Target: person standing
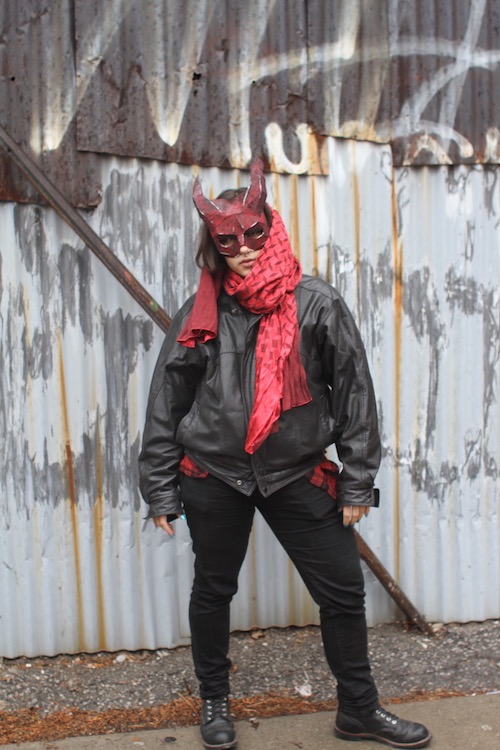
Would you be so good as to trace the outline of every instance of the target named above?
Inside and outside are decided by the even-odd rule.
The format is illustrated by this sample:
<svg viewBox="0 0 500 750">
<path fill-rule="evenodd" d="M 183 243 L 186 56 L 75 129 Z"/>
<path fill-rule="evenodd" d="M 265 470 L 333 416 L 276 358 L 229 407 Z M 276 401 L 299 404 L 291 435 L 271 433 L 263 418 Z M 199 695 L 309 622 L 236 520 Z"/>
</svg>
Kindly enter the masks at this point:
<svg viewBox="0 0 500 750">
<path fill-rule="evenodd" d="M 379 503 L 374 483 L 381 456 L 375 397 L 364 348 L 355 322 L 339 292 L 320 278 L 304 275 L 292 251 L 282 217 L 268 205 L 262 164 L 259 159 L 251 165 L 249 188 L 225 191 L 215 200 L 205 198 L 198 177 L 193 186 L 193 199 L 203 223 L 196 260 L 202 270 L 198 292 L 185 303 L 174 318 L 159 355 L 151 385 L 139 464 L 140 488 L 155 526 L 173 536 L 175 518 L 185 513 L 195 554 L 194 577 L 189 609 L 193 661 L 202 699 L 201 734 L 205 748 L 223 750 L 236 746 L 235 728 L 230 716 L 229 656 L 230 604 L 238 585 L 238 575 L 246 553 L 255 510 L 260 512 L 294 564 L 319 608 L 325 656 L 337 684 L 338 708 L 333 733 L 342 740 L 372 739 L 399 748 L 420 748 L 428 744 L 432 736 L 425 726 L 398 718 L 381 707 L 368 658 L 364 582 L 353 526 Z M 343 470 L 325 457 L 328 446 L 335 445 Z"/>
</svg>

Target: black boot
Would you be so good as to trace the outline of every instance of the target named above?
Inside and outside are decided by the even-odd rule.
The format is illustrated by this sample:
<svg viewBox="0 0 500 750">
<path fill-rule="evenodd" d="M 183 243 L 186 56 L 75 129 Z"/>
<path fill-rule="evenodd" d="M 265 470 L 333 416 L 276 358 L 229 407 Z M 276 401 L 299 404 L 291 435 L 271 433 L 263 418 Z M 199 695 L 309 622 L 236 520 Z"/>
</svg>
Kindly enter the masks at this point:
<svg viewBox="0 0 500 750">
<path fill-rule="evenodd" d="M 428 744 L 433 736 L 424 725 L 401 719 L 379 707 L 368 715 L 349 715 L 338 711 L 334 728 L 335 737 L 346 740 L 359 740 L 363 739 L 374 740 L 396 748 L 421 748 Z"/>
<path fill-rule="evenodd" d="M 230 716 L 230 708 L 228 696 L 223 696 L 215 698 L 203 700 L 201 722 L 200 728 L 204 746 L 210 750 L 224 750 L 235 747 L 236 743 L 234 726 Z"/>
</svg>

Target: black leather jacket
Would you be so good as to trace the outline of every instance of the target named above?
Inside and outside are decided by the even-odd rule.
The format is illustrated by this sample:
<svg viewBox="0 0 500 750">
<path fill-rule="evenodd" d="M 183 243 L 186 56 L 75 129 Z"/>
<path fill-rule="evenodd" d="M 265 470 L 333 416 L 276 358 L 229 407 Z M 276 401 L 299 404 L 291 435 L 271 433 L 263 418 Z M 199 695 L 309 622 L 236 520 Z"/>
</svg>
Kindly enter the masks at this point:
<svg viewBox="0 0 500 750">
<path fill-rule="evenodd" d="M 312 402 L 282 413 L 277 432 L 271 434 L 254 455 L 243 451 L 248 421 L 252 406 L 254 387 L 254 350 L 260 316 L 250 313 L 222 290 L 218 303 L 218 333 L 215 339 L 190 349 L 175 341 L 192 307 L 194 297 L 190 298 L 174 318 L 158 359 L 151 386 L 141 453 L 139 459 L 141 494 L 150 506 L 149 517 L 163 515 L 174 516 L 182 512 L 178 486 L 180 460 L 186 452 L 197 465 L 248 496 L 257 487 L 265 497 L 302 476 L 321 461 L 326 448 L 334 442 L 342 467 L 338 482 L 338 502 L 350 505 L 378 505 L 373 484 L 381 459 L 375 398 L 364 349 L 355 323 L 344 301 L 333 287 L 317 278 L 304 275 L 296 290 L 300 337 L 300 356 L 305 368 Z"/>
</svg>

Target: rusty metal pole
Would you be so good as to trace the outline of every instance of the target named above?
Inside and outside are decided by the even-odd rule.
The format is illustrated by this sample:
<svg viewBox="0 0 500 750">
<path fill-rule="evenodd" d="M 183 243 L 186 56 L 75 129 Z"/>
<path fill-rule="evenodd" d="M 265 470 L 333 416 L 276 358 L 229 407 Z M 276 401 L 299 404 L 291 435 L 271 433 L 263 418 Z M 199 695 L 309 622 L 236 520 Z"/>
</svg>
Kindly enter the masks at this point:
<svg viewBox="0 0 500 750">
<path fill-rule="evenodd" d="M 164 331 L 168 330 L 171 320 L 163 309 L 94 231 L 77 210 L 71 205 L 57 188 L 43 173 L 40 169 L 11 138 L 2 126 L 0 126 L 0 143 L 10 158 L 28 179 L 43 197 L 77 234 L 89 248 L 101 261 L 121 284 L 159 326 Z"/>
<path fill-rule="evenodd" d="M 431 627 L 410 601 L 387 570 L 376 556 L 357 531 L 355 531 L 355 535 L 358 548 L 361 557 L 365 562 L 400 608 L 407 616 L 410 622 L 428 635 L 434 636 L 435 634 Z"/>
</svg>

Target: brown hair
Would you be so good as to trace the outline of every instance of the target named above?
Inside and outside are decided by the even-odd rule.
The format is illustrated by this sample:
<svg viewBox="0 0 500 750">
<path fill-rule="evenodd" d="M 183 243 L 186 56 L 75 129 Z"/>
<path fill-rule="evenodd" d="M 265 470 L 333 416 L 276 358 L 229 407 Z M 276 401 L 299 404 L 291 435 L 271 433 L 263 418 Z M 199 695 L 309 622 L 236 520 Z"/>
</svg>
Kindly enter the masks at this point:
<svg viewBox="0 0 500 750">
<path fill-rule="evenodd" d="M 198 248 L 196 255 L 196 264 L 201 268 L 206 268 L 211 274 L 215 274 L 219 271 L 224 271 L 227 266 L 224 257 L 218 252 L 210 234 L 206 223 L 202 222 L 199 235 Z M 238 195 L 246 192 L 247 188 L 241 188 L 237 189 L 226 189 L 216 197 L 230 201 L 235 199 Z M 272 213 L 270 208 L 266 202 L 264 208 L 264 212 L 268 220 L 270 227 L 272 224 Z"/>
</svg>

